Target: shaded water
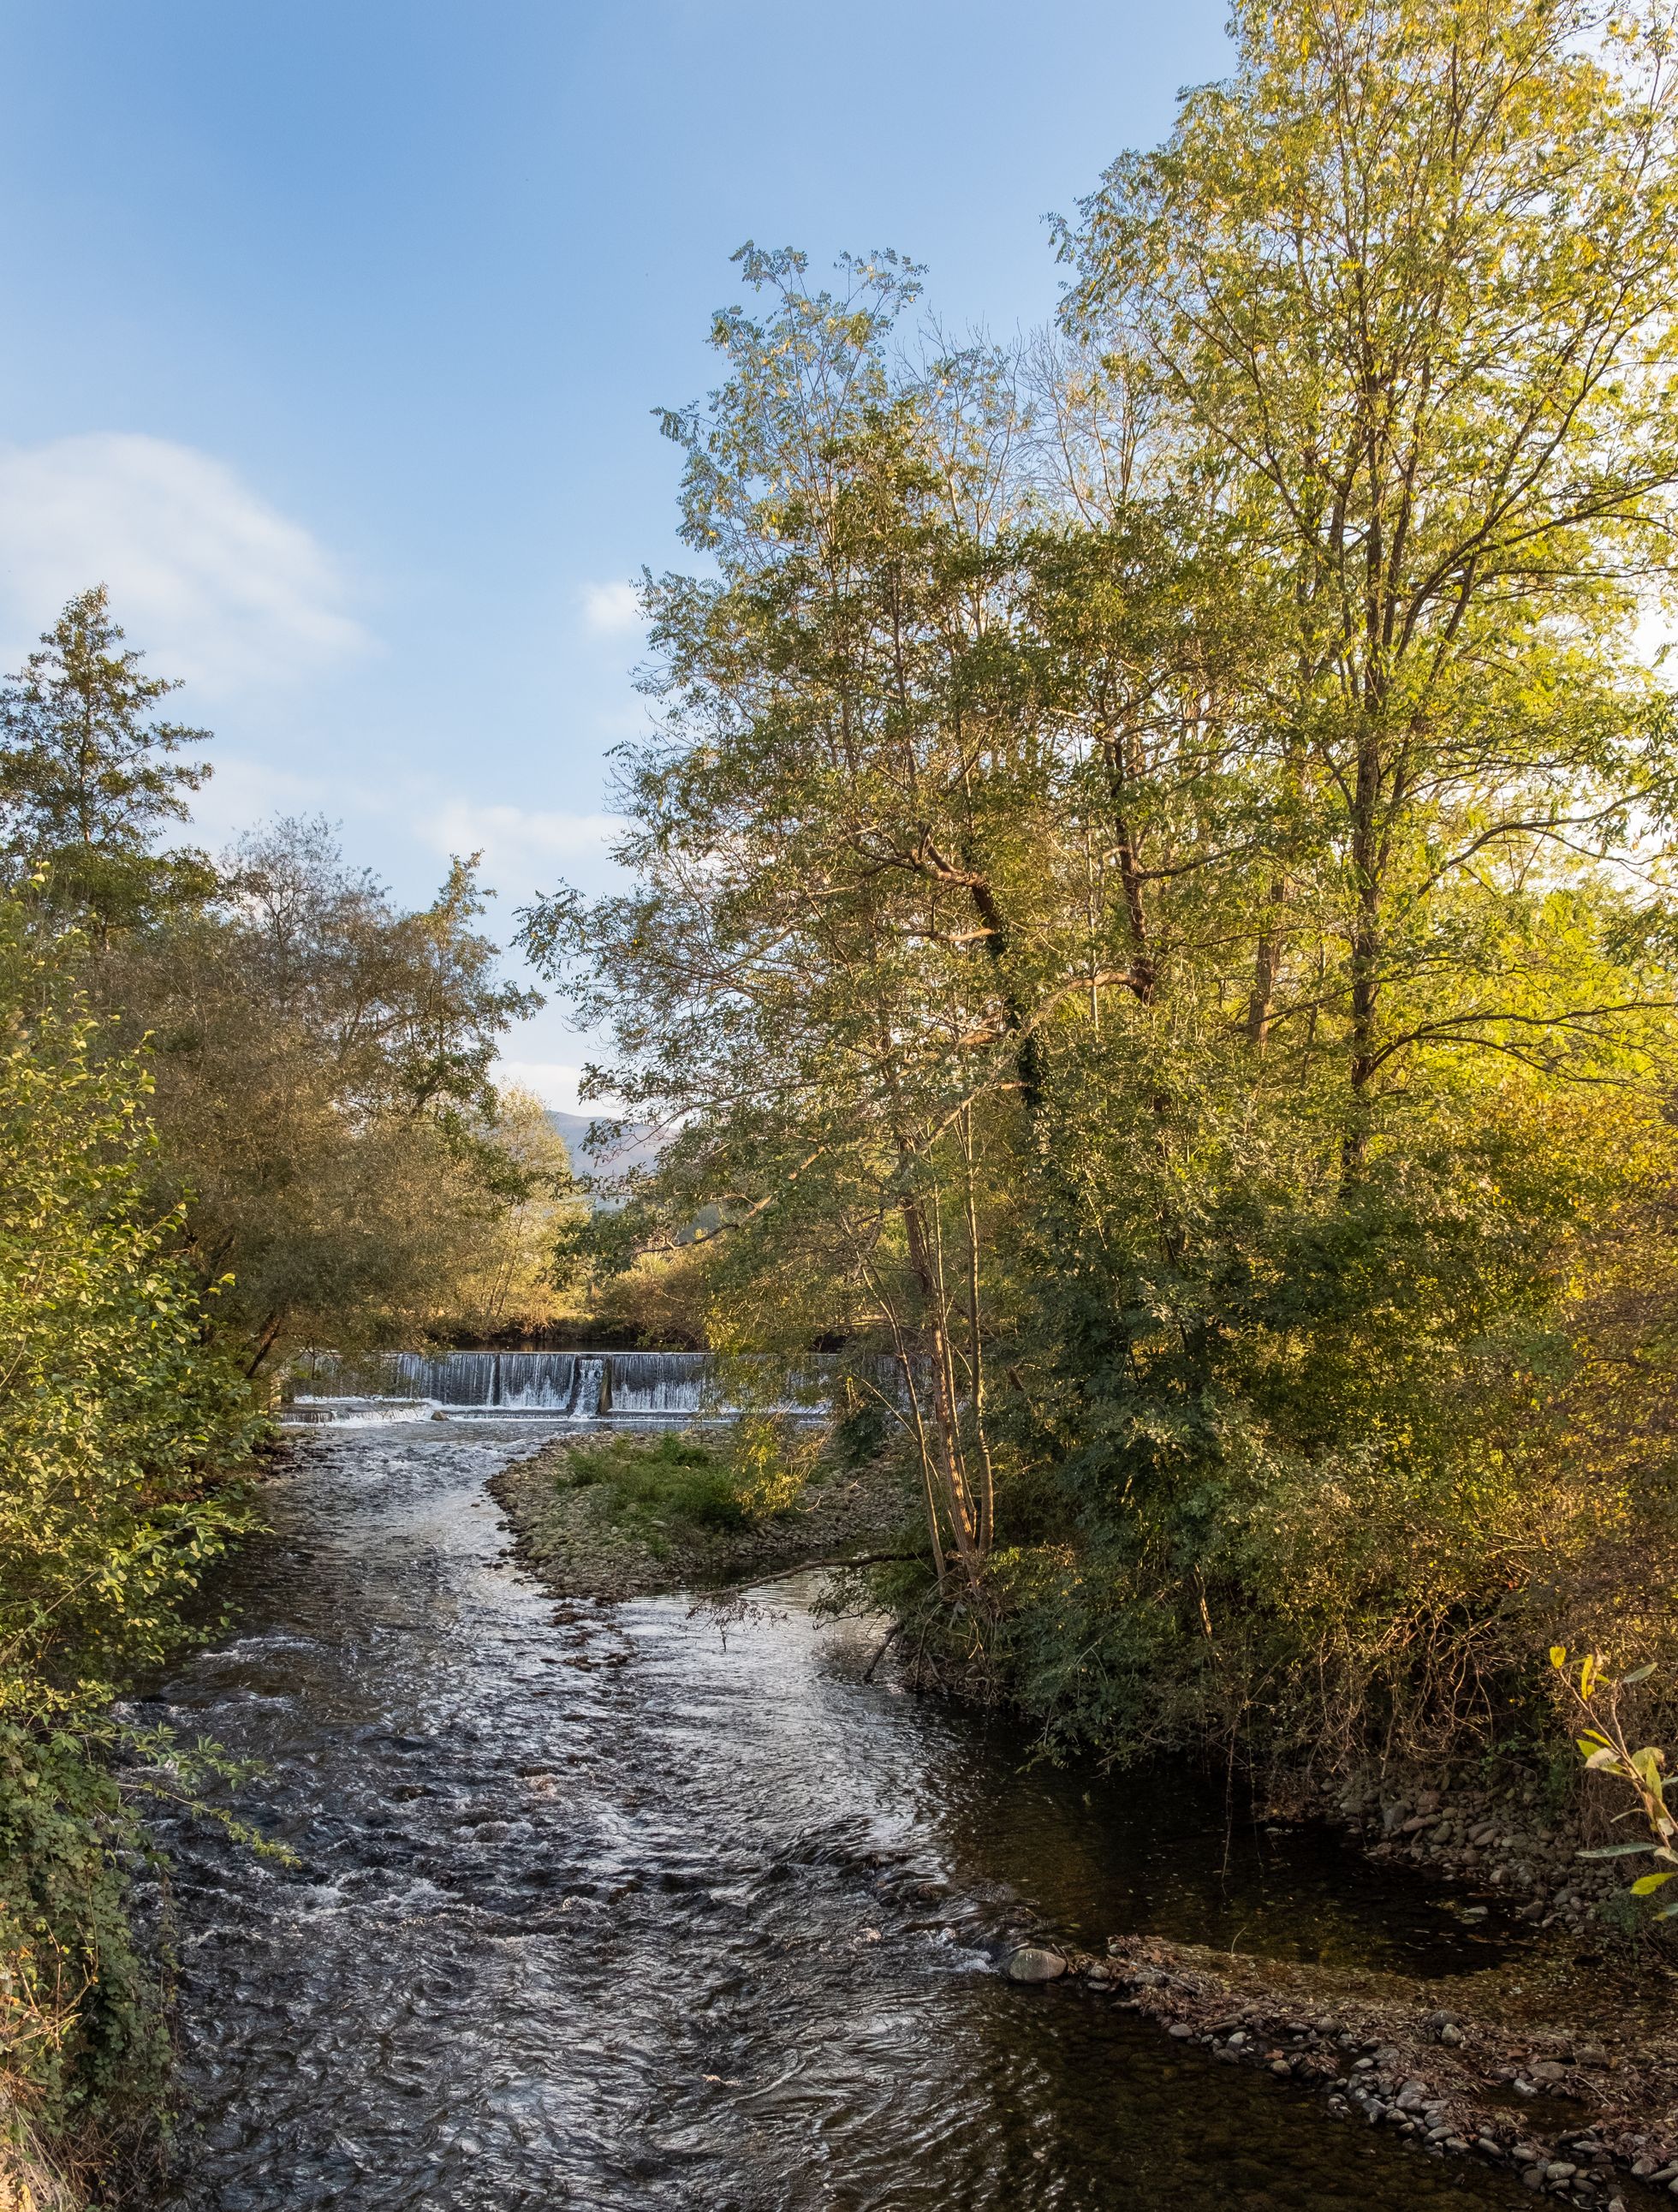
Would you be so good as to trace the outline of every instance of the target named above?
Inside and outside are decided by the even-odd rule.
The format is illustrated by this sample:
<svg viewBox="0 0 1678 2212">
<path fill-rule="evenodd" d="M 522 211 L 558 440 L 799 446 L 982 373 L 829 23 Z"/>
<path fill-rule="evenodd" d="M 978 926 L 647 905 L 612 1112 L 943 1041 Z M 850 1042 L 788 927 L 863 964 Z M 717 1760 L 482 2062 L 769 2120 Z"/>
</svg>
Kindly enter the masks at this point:
<svg viewBox="0 0 1678 2212">
<path fill-rule="evenodd" d="M 509 1422 L 324 1431 L 297 1445 L 269 1501 L 276 1531 L 239 1568 L 239 1633 L 187 1666 L 148 1712 L 270 1763 L 240 1806 L 300 1860 L 288 1871 L 183 1820 L 170 1832 L 191 2122 L 168 2205 L 197 2212 L 300 2212 L 307 2207 L 809 2212 L 1180 2211 L 1216 2206 L 1347 2212 L 1526 2201 L 1511 2177 L 1428 2160 L 1265 2077 L 1210 2063 L 1084 1988 L 1017 1989 L 992 1970 L 997 1940 L 1033 1921 L 1091 1940 L 1136 1925 L 1264 1952 L 1462 1968 L 1491 1954 L 1439 1906 L 1308 1836 L 1233 1831 L 1179 1799 L 1023 1766 L 1016 1735 L 859 1679 L 869 1641 L 860 1628 L 820 1628 L 788 1594 L 726 1632 L 669 1598 L 610 1608 L 559 1607 L 510 1561 L 485 1479 L 534 1441 Z"/>
</svg>

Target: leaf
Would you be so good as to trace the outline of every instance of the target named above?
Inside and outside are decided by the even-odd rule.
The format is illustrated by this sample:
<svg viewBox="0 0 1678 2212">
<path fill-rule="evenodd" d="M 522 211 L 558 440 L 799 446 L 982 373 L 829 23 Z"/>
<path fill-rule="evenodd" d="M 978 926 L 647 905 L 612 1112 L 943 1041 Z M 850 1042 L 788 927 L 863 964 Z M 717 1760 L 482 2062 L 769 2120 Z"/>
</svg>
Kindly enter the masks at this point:
<svg viewBox="0 0 1678 2212">
<path fill-rule="evenodd" d="M 1641 1876 L 1631 1885 L 1631 1893 L 1639 1896 L 1649 1894 L 1678 1876 L 1673 1872 L 1661 1871 Z"/>
<path fill-rule="evenodd" d="M 1585 1765 L 1588 1770 L 1601 1770 L 1615 1766 L 1618 1763 L 1617 1754 L 1609 1747 L 1604 1747 L 1595 1751 L 1586 1759 Z"/>
<path fill-rule="evenodd" d="M 1560 1669 L 1564 1667 L 1566 1656 L 1566 1646 L 1556 1644 L 1549 1648 L 1549 1661 L 1554 1668 Z"/>
<path fill-rule="evenodd" d="M 1608 1859 L 1627 1856 L 1647 1854 L 1655 1851 L 1657 1847 L 1646 1842 L 1578 1850 L 1575 1856 L 1581 1859 L 1593 1860 Z"/>
<path fill-rule="evenodd" d="M 1621 1678 L 1620 1687 L 1636 1684 L 1647 1679 L 1656 1672 L 1655 1662 L 1650 1662 Z"/>
</svg>

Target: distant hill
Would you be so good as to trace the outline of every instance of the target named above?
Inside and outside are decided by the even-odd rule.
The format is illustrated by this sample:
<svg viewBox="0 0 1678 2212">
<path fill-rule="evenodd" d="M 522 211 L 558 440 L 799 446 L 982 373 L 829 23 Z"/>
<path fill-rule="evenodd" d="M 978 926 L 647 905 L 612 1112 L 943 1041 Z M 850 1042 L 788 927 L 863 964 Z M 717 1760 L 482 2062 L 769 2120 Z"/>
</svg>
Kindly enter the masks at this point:
<svg viewBox="0 0 1678 2212">
<path fill-rule="evenodd" d="M 618 1141 L 604 1154 L 591 1153 L 585 1148 L 585 1141 L 596 1116 L 548 1109 L 545 1115 L 551 1127 L 562 1138 L 571 1158 L 573 1171 L 579 1177 L 621 1174 L 633 1168 L 650 1165 L 656 1160 L 662 1146 L 647 1125 L 627 1123 Z"/>
</svg>

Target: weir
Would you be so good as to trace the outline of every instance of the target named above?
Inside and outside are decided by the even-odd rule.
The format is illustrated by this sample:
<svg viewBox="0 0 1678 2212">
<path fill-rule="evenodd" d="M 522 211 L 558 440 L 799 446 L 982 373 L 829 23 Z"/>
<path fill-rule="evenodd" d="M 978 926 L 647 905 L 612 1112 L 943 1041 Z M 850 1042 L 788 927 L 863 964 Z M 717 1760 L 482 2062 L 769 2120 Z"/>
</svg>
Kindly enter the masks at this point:
<svg viewBox="0 0 1678 2212">
<path fill-rule="evenodd" d="M 754 1408 L 781 1412 L 818 1413 L 831 1402 L 839 1364 L 831 1357 L 720 1358 L 712 1352 L 649 1351 L 452 1351 L 390 1352 L 357 1360 L 317 1353 L 293 1371 L 287 1399 L 300 1409 L 354 1400 L 389 1400 L 460 1411 L 533 1413 L 584 1420 L 615 1415 L 686 1419 Z M 895 1398 L 899 1390 L 894 1362 L 880 1359 L 866 1362 L 870 1382 Z"/>
</svg>

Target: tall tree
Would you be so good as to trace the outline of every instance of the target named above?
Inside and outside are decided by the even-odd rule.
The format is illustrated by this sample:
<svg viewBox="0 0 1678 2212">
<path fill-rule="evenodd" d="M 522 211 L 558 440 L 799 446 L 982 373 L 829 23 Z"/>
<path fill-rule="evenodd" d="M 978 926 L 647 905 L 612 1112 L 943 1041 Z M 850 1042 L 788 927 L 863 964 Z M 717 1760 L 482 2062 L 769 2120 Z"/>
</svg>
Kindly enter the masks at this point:
<svg viewBox="0 0 1678 2212">
<path fill-rule="evenodd" d="M 890 330 L 918 290 L 918 274 L 889 257 L 845 264 L 837 295 L 806 286 L 803 257 L 744 250 L 741 259 L 767 312 L 721 314 L 712 333 L 730 374 L 706 408 L 666 418 L 686 453 L 683 535 L 720 568 L 716 581 L 673 576 L 648 585 L 665 729 L 629 763 L 625 858 L 643 874 L 642 890 L 584 911 L 572 900 L 548 901 L 530 918 L 526 944 L 555 967 L 584 955 L 583 998 L 615 1024 L 622 1059 L 611 1084 L 634 1108 L 693 1124 L 667 1156 L 665 1182 L 721 1208 L 730 1239 L 771 1231 L 897 1350 L 937 1551 L 976 1580 L 993 1531 L 981 1344 L 984 1101 L 1040 1091 L 1033 926 L 1045 771 L 1009 682 L 1016 407 L 1006 365 L 979 349 L 912 366 L 893 356 Z"/>
<path fill-rule="evenodd" d="M 501 1031 L 540 1000 L 495 975 L 495 948 L 474 925 L 483 907 L 471 861 L 457 861 L 436 900 L 417 911 L 403 910 L 371 875 L 346 866 L 326 823 L 282 820 L 250 836 L 225 859 L 218 898 L 126 937 L 100 965 L 100 989 L 134 1042 L 148 1038 L 164 1197 L 183 1207 L 188 1248 L 206 1283 L 233 1275 L 215 1309 L 218 1328 L 239 1340 L 251 1371 L 298 1342 L 348 1348 L 419 1333 L 476 1302 L 486 1246 L 505 1214 L 551 1176 L 549 1164 L 532 1157 L 528 1167 L 497 1139 L 499 1105 L 488 1071 Z"/>
<path fill-rule="evenodd" d="M 1574 0 L 1307 0 L 1304 7 L 1242 0 L 1235 76 L 1188 95 L 1166 145 L 1117 162 L 1063 243 L 1081 276 L 1067 313 L 1073 328 L 1151 389 L 1169 478 L 1227 515 L 1286 641 L 1263 719 L 1316 828 L 1317 960 L 1282 957 L 1288 878 L 1277 877 L 1275 920 L 1257 939 L 1249 1024 L 1256 1039 L 1334 1025 L 1348 1080 L 1348 1161 L 1363 1158 L 1377 1102 L 1418 1048 L 1585 1054 L 1629 1012 L 1613 976 L 1568 972 L 1534 921 L 1533 890 L 1566 881 L 1575 854 L 1607 855 L 1623 844 L 1630 797 L 1663 805 L 1669 773 L 1662 704 L 1635 663 L 1633 633 L 1644 586 L 1667 574 L 1678 476 L 1675 79 L 1665 21 Z"/>
<path fill-rule="evenodd" d="M 87 915 L 101 939 L 156 910 L 205 896 L 215 879 L 205 855 L 192 849 L 160 854 L 152 849 L 160 826 L 188 817 L 187 795 L 200 788 L 211 772 L 208 764 L 174 757 L 209 738 L 209 732 L 155 718 L 153 709 L 180 684 L 142 673 L 140 652 L 123 648 L 124 631 L 111 619 L 106 588 L 100 585 L 71 600 L 21 670 L 0 687 L 0 807 L 9 873 L 14 886 L 33 881 L 51 911 Z"/>
</svg>

